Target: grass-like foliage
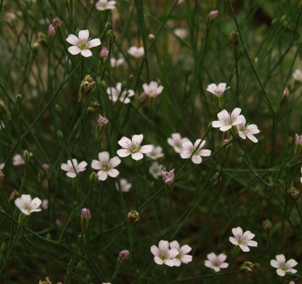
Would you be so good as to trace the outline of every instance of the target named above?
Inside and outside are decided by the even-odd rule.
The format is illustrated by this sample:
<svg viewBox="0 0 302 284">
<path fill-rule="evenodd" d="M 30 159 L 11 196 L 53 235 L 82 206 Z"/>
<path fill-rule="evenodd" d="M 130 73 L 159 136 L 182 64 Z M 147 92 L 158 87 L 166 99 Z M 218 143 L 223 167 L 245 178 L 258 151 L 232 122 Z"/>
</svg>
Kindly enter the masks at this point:
<svg viewBox="0 0 302 284">
<path fill-rule="evenodd" d="M 127 283 L 131 284 L 214 283 L 302 283 L 302 217 L 301 213 L 302 83 L 301 59 L 302 55 L 302 2 L 281 0 L 226 1 L 170 0 L 23 0 L 0 1 L 0 229 L 0 283 Z"/>
</svg>

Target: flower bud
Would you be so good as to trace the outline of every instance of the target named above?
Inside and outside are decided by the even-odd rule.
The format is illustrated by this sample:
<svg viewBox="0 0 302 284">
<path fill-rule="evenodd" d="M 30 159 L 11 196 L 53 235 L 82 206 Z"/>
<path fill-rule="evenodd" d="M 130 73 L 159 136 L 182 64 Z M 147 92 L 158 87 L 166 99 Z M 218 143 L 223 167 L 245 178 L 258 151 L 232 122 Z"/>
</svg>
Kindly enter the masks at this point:
<svg viewBox="0 0 302 284">
<path fill-rule="evenodd" d="M 56 32 L 55 28 L 51 23 L 48 28 L 48 35 L 51 36 L 55 36 Z"/>
<path fill-rule="evenodd" d="M 233 30 L 230 35 L 229 40 L 231 44 L 234 48 L 237 48 L 239 43 L 239 33 Z"/>
<path fill-rule="evenodd" d="M 105 25 L 105 29 L 106 31 L 110 29 L 111 27 L 111 23 L 109 22 L 108 21 Z"/>
<path fill-rule="evenodd" d="M 102 47 L 102 50 L 100 51 L 100 55 L 103 59 L 107 59 L 109 54 L 109 52 L 107 48 L 106 47 Z"/>
<path fill-rule="evenodd" d="M 268 220 L 263 221 L 262 224 L 264 231 L 269 235 L 271 234 L 271 230 L 273 225 L 271 221 L 267 219 Z"/>
<path fill-rule="evenodd" d="M 122 250 L 119 254 L 118 260 L 121 264 L 122 263 L 129 258 L 130 254 L 131 253 L 127 250 Z"/>
<path fill-rule="evenodd" d="M 32 46 L 33 56 L 35 57 L 38 53 L 40 44 L 37 42 L 35 42 Z"/>
<path fill-rule="evenodd" d="M 97 185 L 98 181 L 98 177 L 96 173 L 94 172 L 90 174 L 89 179 L 91 183 L 92 187 L 93 186 Z"/>
<path fill-rule="evenodd" d="M 295 146 L 294 153 L 297 155 L 299 155 L 301 151 L 302 147 L 302 135 L 295 134 Z"/>
<path fill-rule="evenodd" d="M 299 197 L 300 193 L 301 192 L 297 189 L 293 187 L 291 187 L 287 192 L 290 197 L 295 200 Z"/>
<path fill-rule="evenodd" d="M 208 16 L 210 19 L 214 19 L 217 18 L 218 14 L 218 10 L 212 10 L 214 11 L 210 11 L 208 15 Z"/>
<path fill-rule="evenodd" d="M 54 19 L 52 24 L 55 29 L 55 32 L 56 36 L 61 44 L 64 45 L 65 43 L 65 35 L 63 29 L 61 20 L 58 17 L 54 18 Z"/>
<path fill-rule="evenodd" d="M 45 280 L 41 281 L 40 279 L 39 284 L 52 284 L 52 283 L 49 278 L 48 275 Z"/>
<path fill-rule="evenodd" d="M 149 34 L 148 38 L 150 39 L 148 40 L 154 40 L 155 38 L 156 37 L 152 34 Z"/>
<path fill-rule="evenodd" d="M 85 96 L 86 97 L 94 88 L 96 83 L 90 75 L 86 75 L 84 79 L 81 83 L 80 85 L 79 96 L 79 102 L 81 102 Z"/>
<path fill-rule="evenodd" d="M 166 185 L 167 184 L 169 185 L 174 183 L 174 179 L 175 175 L 174 173 L 175 169 L 171 169 L 173 170 L 168 171 L 170 172 L 166 171 L 162 171 L 162 177 Z"/>
<path fill-rule="evenodd" d="M 240 265 L 239 271 L 242 272 L 248 273 L 253 271 L 253 269 L 255 265 L 255 264 L 249 261 L 244 262 L 241 266 Z"/>
<path fill-rule="evenodd" d="M 59 114 L 63 113 L 62 112 L 62 110 L 60 106 L 61 105 L 55 104 L 55 111 Z"/>
<path fill-rule="evenodd" d="M 0 99 L 0 114 L 2 114 L 6 116 L 10 119 L 10 114 L 9 110 L 4 101 Z"/>
<path fill-rule="evenodd" d="M 25 165 L 27 165 L 29 163 L 30 159 L 31 153 L 29 153 L 26 149 L 23 153 L 23 160 Z"/>
<path fill-rule="evenodd" d="M 82 232 L 83 234 L 86 230 L 87 231 L 89 225 L 89 221 L 91 217 L 91 215 L 89 209 L 83 208 L 81 214 L 81 226 Z"/>
<path fill-rule="evenodd" d="M 108 123 L 110 121 L 105 117 L 103 117 L 103 116 L 99 114 L 99 117 L 97 121 L 98 121 L 98 124 L 101 128 L 102 127 Z"/>
<path fill-rule="evenodd" d="M 62 140 L 63 138 L 63 133 L 59 130 L 58 129 L 57 134 L 58 138 Z"/>
<path fill-rule="evenodd" d="M 106 37 L 110 44 L 111 45 L 115 40 L 115 36 L 112 30 L 108 30 L 107 34 L 106 32 Z"/>
<path fill-rule="evenodd" d="M 15 199 L 19 197 L 19 192 L 18 191 L 14 189 L 12 193 L 11 193 L 9 197 L 8 202 L 14 201 Z"/>
<path fill-rule="evenodd" d="M 135 210 L 133 210 L 129 212 L 127 216 L 129 221 L 134 223 L 139 221 L 140 220 L 140 216 L 138 212 Z"/>
</svg>

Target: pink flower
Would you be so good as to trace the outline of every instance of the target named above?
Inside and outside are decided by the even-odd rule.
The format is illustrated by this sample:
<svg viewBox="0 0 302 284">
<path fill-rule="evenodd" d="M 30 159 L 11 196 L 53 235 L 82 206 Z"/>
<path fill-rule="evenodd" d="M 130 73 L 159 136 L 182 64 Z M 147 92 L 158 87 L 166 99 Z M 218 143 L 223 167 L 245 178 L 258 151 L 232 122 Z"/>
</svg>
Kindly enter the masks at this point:
<svg viewBox="0 0 302 284">
<path fill-rule="evenodd" d="M 116 4 L 116 1 L 100 0 L 96 3 L 96 9 L 101 11 L 114 9 Z"/>
<path fill-rule="evenodd" d="M 277 268 L 277 274 L 282 277 L 284 277 L 286 273 L 295 273 L 298 271 L 292 268 L 298 264 L 294 259 L 291 259 L 286 262 L 285 256 L 282 254 L 279 255 L 276 255 L 276 260 L 274 259 L 270 261 L 271 266 L 275 268 Z"/>
<path fill-rule="evenodd" d="M 224 262 L 225 261 L 227 257 L 225 254 L 221 254 L 217 255 L 213 252 L 207 255 L 208 260 L 205 260 L 205 266 L 212 269 L 216 272 L 219 272 L 220 270 L 228 267 L 228 263 Z"/>
<path fill-rule="evenodd" d="M 208 16 L 210 19 L 214 19 L 217 18 L 218 14 L 218 10 L 212 10 L 214 11 L 210 11 L 208 15 Z"/>
<path fill-rule="evenodd" d="M 218 121 L 214 121 L 213 120 L 212 125 L 214 128 L 218 128 L 221 130 L 220 131 L 224 132 L 232 128 L 232 126 L 238 125 L 244 123 L 245 121 L 245 119 L 243 115 L 240 115 L 241 109 L 239 108 L 235 108 L 230 115 L 226 110 L 223 110 L 217 114 L 219 120 Z"/>
<path fill-rule="evenodd" d="M 169 145 L 173 147 L 175 152 L 178 153 L 180 153 L 182 149 L 182 145 L 185 141 L 189 141 L 189 139 L 185 137 L 186 138 L 182 138 L 180 134 L 178 133 L 172 133 L 172 138 L 168 138 L 167 140 Z"/>
<path fill-rule="evenodd" d="M 178 254 L 179 253 L 177 249 L 173 248 L 174 249 L 169 249 L 169 242 L 164 240 L 161 240 L 159 243 L 158 247 L 154 245 L 152 246 L 151 247 L 151 251 L 154 256 L 154 262 L 159 265 L 165 264 L 166 265 L 171 267 L 175 265 L 174 259 Z"/>
<path fill-rule="evenodd" d="M 109 52 L 107 48 L 106 47 L 102 47 L 102 50 L 100 52 L 101 57 L 105 59 L 109 58 L 108 57 Z"/>
<path fill-rule="evenodd" d="M 124 58 L 114 59 L 116 58 L 111 58 L 110 61 L 111 67 L 113 68 L 117 67 L 121 65 L 125 62 L 125 59 Z"/>
<path fill-rule="evenodd" d="M 166 184 L 172 184 L 174 181 L 174 176 L 175 178 L 174 171 L 176 169 L 173 169 L 168 172 L 166 171 L 162 171 L 162 175 L 163 179 Z"/>
<path fill-rule="evenodd" d="M 239 246 L 243 252 L 247 252 L 250 251 L 249 246 L 253 247 L 257 247 L 258 243 L 255 241 L 250 240 L 253 239 L 255 235 L 249 231 L 247 231 L 243 233 L 243 230 L 239 227 L 231 229 L 233 234 L 234 234 L 234 237 L 229 237 L 229 241 L 236 246 Z"/>
<path fill-rule="evenodd" d="M 41 201 L 39 198 L 35 198 L 32 200 L 30 195 L 23 194 L 22 193 L 21 198 L 17 198 L 15 201 L 15 205 L 19 208 L 22 213 L 26 215 L 29 215 L 34 212 L 38 212 L 42 209 L 38 207 L 41 205 Z"/>
<path fill-rule="evenodd" d="M 144 56 L 144 49 L 143 47 L 139 47 L 134 46 L 130 47 L 127 51 L 128 53 L 134 57 L 138 58 Z"/>
<path fill-rule="evenodd" d="M 149 85 L 145 83 L 144 85 L 143 83 L 144 94 L 148 96 L 150 98 L 154 98 L 158 96 L 162 91 L 164 87 L 163 86 L 159 86 L 157 82 L 153 81 L 151 81 Z"/>
<path fill-rule="evenodd" d="M 70 160 L 67 161 L 67 164 L 63 163 L 61 165 L 61 169 L 65 171 L 67 171 L 66 175 L 71 178 L 75 178 L 78 173 L 86 170 L 87 162 L 83 161 L 82 162 L 78 164 L 77 160 L 76 159 L 72 159 L 72 161 Z"/>
<path fill-rule="evenodd" d="M 116 88 L 110 87 L 108 87 L 106 91 L 109 96 L 109 99 L 115 102 L 119 99 L 122 103 L 127 104 L 131 102 L 132 101 L 128 98 L 134 96 L 134 91 L 132 90 L 125 90 L 125 88 L 122 92 L 122 85 L 121 83 L 117 83 L 116 86 Z"/>
<path fill-rule="evenodd" d="M 192 261 L 192 256 L 187 254 L 193 249 L 191 247 L 187 245 L 183 245 L 181 248 L 179 244 L 176 240 L 171 242 L 170 243 L 170 247 L 171 249 L 175 249 L 179 252 L 178 253 L 173 260 L 174 260 L 175 267 L 176 266 L 180 266 L 182 262 L 183 263 L 186 264 Z"/>
<path fill-rule="evenodd" d="M 129 182 L 125 179 L 121 178 L 120 180 L 120 184 L 116 183 L 116 189 L 119 190 L 119 189 L 123 192 L 129 192 L 131 187 L 132 187 L 132 184 L 131 183 L 127 183 Z"/>
<path fill-rule="evenodd" d="M 211 155 L 211 150 L 206 149 L 202 149 L 206 142 L 205 140 L 197 139 L 193 145 L 191 141 L 185 141 L 182 145 L 182 149 L 180 153 L 180 154 L 183 159 L 187 159 L 191 157 L 192 162 L 195 164 L 199 164 L 202 162 L 202 158 L 200 157 L 206 157 Z"/>
<path fill-rule="evenodd" d="M 258 139 L 253 135 L 259 133 L 260 131 L 257 126 L 258 125 L 252 124 L 247 124 L 246 126 L 246 120 L 243 116 L 243 120 L 242 123 L 238 124 L 237 127 L 238 133 L 241 138 L 245 140 L 247 136 L 252 142 L 257 143 L 258 141 Z"/>
<path fill-rule="evenodd" d="M 92 52 L 89 50 L 93 47 L 100 46 L 101 42 L 99 38 L 93 39 L 89 39 L 89 31 L 87 30 L 80 30 L 78 34 L 78 37 L 72 34 L 69 35 L 66 39 L 67 42 L 73 45 L 74 46 L 69 47 L 68 50 L 72 55 L 76 55 L 80 53 L 81 53 L 81 55 L 85 57 L 89 57 L 92 56 Z"/>
<path fill-rule="evenodd" d="M 222 95 L 226 90 L 230 88 L 231 87 L 226 87 L 226 83 L 219 83 L 218 86 L 215 84 L 213 83 L 209 85 L 208 84 L 207 91 L 213 94 L 217 97 L 223 96 Z"/>
</svg>

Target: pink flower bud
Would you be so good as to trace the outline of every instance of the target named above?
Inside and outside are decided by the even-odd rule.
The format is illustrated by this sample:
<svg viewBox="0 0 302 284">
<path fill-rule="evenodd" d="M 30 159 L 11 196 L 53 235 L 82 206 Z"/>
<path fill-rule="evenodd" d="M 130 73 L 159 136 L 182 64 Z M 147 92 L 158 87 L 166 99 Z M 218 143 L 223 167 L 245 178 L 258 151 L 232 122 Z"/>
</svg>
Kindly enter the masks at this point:
<svg viewBox="0 0 302 284">
<path fill-rule="evenodd" d="M 107 48 L 105 47 L 104 46 L 100 52 L 101 57 L 105 59 L 109 58 L 108 57 L 109 52 Z"/>
<path fill-rule="evenodd" d="M 122 263 L 129 258 L 130 254 L 131 253 L 127 250 L 123 250 L 119 253 L 119 257 L 118 260 L 121 264 Z"/>
<path fill-rule="evenodd" d="M 175 178 L 174 171 L 176 169 L 173 169 L 168 172 L 166 171 L 162 171 L 162 176 L 165 183 L 170 185 L 171 184 L 174 182 L 174 176 Z"/>
<path fill-rule="evenodd" d="M 48 171 L 50 169 L 50 165 L 45 163 L 42 165 L 42 168 L 46 171 Z"/>
<path fill-rule="evenodd" d="M 52 24 L 54 28 L 58 26 L 62 26 L 60 25 L 62 24 L 60 19 L 57 17 L 56 16 L 53 20 L 53 23 Z"/>
<path fill-rule="evenodd" d="M 51 23 L 48 28 L 48 35 L 53 36 L 56 34 L 55 28 Z"/>
<path fill-rule="evenodd" d="M 218 14 L 218 10 L 212 10 L 214 11 L 210 11 L 208 15 L 208 16 L 210 19 L 214 19 L 217 18 Z"/>
<path fill-rule="evenodd" d="M 101 127 L 107 124 L 109 121 L 106 117 L 104 117 L 101 115 L 99 115 L 98 123 Z"/>
<path fill-rule="evenodd" d="M 302 145 L 302 135 L 295 134 L 295 143 L 301 145 Z"/>
</svg>

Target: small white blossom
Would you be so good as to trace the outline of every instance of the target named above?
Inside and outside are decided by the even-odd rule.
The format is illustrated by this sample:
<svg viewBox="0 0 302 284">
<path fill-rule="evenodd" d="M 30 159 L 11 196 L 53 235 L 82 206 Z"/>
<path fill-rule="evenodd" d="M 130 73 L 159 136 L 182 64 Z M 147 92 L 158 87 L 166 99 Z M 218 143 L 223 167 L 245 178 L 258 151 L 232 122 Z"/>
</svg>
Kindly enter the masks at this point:
<svg viewBox="0 0 302 284">
<path fill-rule="evenodd" d="M 228 263 L 224 262 L 225 261 L 227 257 L 225 254 L 221 254 L 217 255 L 213 252 L 207 255 L 208 260 L 205 260 L 204 265 L 205 263 L 205 266 L 212 269 L 216 272 L 218 272 L 221 270 L 219 269 L 224 269 L 228 267 Z"/>
<path fill-rule="evenodd" d="M 234 237 L 229 237 L 229 241 L 236 246 L 239 246 L 243 252 L 247 252 L 250 251 L 249 246 L 253 247 L 257 247 L 258 243 L 255 241 L 250 240 L 253 239 L 255 235 L 249 231 L 243 232 L 242 228 L 238 227 L 232 229 L 232 233 L 234 234 Z"/>
<path fill-rule="evenodd" d="M 172 138 L 168 138 L 167 140 L 169 145 L 173 147 L 175 152 L 178 153 L 180 153 L 182 149 L 182 145 L 185 141 L 189 141 L 189 139 L 185 137 L 183 139 L 179 133 L 172 133 Z"/>
<path fill-rule="evenodd" d="M 134 96 L 134 91 L 132 90 L 124 90 L 121 92 L 122 85 L 121 83 L 117 83 L 116 86 L 116 88 L 110 87 L 108 87 L 106 91 L 109 96 L 109 99 L 115 102 L 119 99 L 122 103 L 127 104 L 131 102 L 132 101 L 128 98 Z"/>
<path fill-rule="evenodd" d="M 129 182 L 125 179 L 121 178 L 120 181 L 119 185 L 117 182 L 116 184 L 116 188 L 117 190 L 121 190 L 123 192 L 129 192 L 131 187 L 132 187 L 132 184 L 131 183 L 127 183 Z"/>
<path fill-rule="evenodd" d="M 111 58 L 110 61 L 111 67 L 113 68 L 117 67 L 121 65 L 125 62 L 125 59 L 124 58 L 114 59 L 116 58 Z"/>
<path fill-rule="evenodd" d="M 183 159 L 187 159 L 191 157 L 192 162 L 196 164 L 200 164 L 202 162 L 202 158 L 200 157 L 206 157 L 211 155 L 211 150 L 206 149 L 202 149 L 206 142 L 205 140 L 197 139 L 193 145 L 191 141 L 185 141 L 182 145 L 182 149 L 180 153 L 180 154 Z"/>
<path fill-rule="evenodd" d="M 151 81 L 149 85 L 145 83 L 146 84 L 143 84 L 144 93 L 147 97 L 152 98 L 154 98 L 158 96 L 162 91 L 164 87 L 160 85 L 160 87 L 157 82 L 153 81 Z"/>
<path fill-rule="evenodd" d="M 174 34 L 180 38 L 183 39 L 187 36 L 187 30 L 182 28 L 178 28 L 174 30 Z"/>
<path fill-rule="evenodd" d="M 294 259 L 291 259 L 286 262 L 285 256 L 282 254 L 279 255 L 276 255 L 276 260 L 274 259 L 270 261 L 271 266 L 278 269 L 276 271 L 278 275 L 283 277 L 287 273 L 295 273 L 298 271 L 292 268 L 298 264 Z"/>
<path fill-rule="evenodd" d="M 72 159 L 72 161 L 70 160 L 67 161 L 67 164 L 63 163 L 61 165 L 61 169 L 65 171 L 67 171 L 66 175 L 71 178 L 75 178 L 77 174 L 78 173 L 86 170 L 87 162 L 83 161 L 82 162 L 78 164 L 77 160 L 76 159 Z"/>
<path fill-rule="evenodd" d="M 89 57 L 92 56 L 92 52 L 89 50 L 93 47 L 99 46 L 101 43 L 100 39 L 96 38 L 97 39 L 89 39 L 89 31 L 87 30 L 80 30 L 78 34 L 78 37 L 72 34 L 69 35 L 66 39 L 67 42 L 73 45 L 74 46 L 69 47 L 68 50 L 72 55 L 76 55 L 80 53 L 81 53 L 81 55 L 85 57 Z"/>
<path fill-rule="evenodd" d="M 239 108 L 235 108 L 230 115 L 226 110 L 223 110 L 217 114 L 219 120 L 218 121 L 214 121 L 213 120 L 212 125 L 214 128 L 218 128 L 221 130 L 220 131 L 224 132 L 232 128 L 232 126 L 244 123 L 244 116 L 242 115 L 240 115 L 241 109 Z"/>
<path fill-rule="evenodd" d="M 118 142 L 118 144 L 123 148 L 118 150 L 117 149 L 117 154 L 121 157 L 126 157 L 130 155 L 131 155 L 132 159 L 137 160 L 143 159 L 143 155 L 152 151 L 152 145 L 146 145 L 142 146 L 140 145 L 143 139 L 143 134 L 139 134 L 141 135 L 133 135 L 131 140 L 125 136 L 121 138 Z"/>
<path fill-rule="evenodd" d="M 175 249 L 179 252 L 178 253 L 173 260 L 175 266 L 180 266 L 182 262 L 183 263 L 186 264 L 192 261 L 192 256 L 187 254 L 193 249 L 191 247 L 187 245 L 183 245 L 181 248 L 179 244 L 175 239 L 174 241 L 170 242 L 170 247 L 171 249 Z"/>
<path fill-rule="evenodd" d="M 160 176 L 162 175 L 162 173 L 163 165 L 161 165 L 156 161 L 154 162 L 153 162 L 149 169 L 149 173 L 156 179 Z"/>
<path fill-rule="evenodd" d="M 6 163 L 0 163 L 0 170 L 2 170 L 4 168 L 5 164 Z"/>
<path fill-rule="evenodd" d="M 245 140 L 247 136 L 252 142 L 257 143 L 258 141 L 258 139 L 253 135 L 259 133 L 260 131 L 257 126 L 258 125 L 252 124 L 247 124 L 246 126 L 246 120 L 243 116 L 243 122 L 237 125 L 237 127 L 238 133 L 241 138 Z"/>
<path fill-rule="evenodd" d="M 222 96 L 225 91 L 231 87 L 226 87 L 226 83 L 219 83 L 218 86 L 215 84 L 213 83 L 209 85 L 208 84 L 207 91 L 213 94 L 217 97 L 218 97 Z"/>
<path fill-rule="evenodd" d="M 138 58 L 144 56 L 144 49 L 143 47 L 139 47 L 134 46 L 130 47 L 127 51 L 130 55 L 136 58 Z"/>
<path fill-rule="evenodd" d="M 42 209 L 38 207 L 41 205 L 41 200 L 38 198 L 37 197 L 32 200 L 30 195 L 23 194 L 22 193 L 21 198 L 17 198 L 15 201 L 15 205 L 20 209 L 23 214 L 27 215 L 31 215 L 31 213 L 36 212 L 38 212 L 42 210 Z"/>
<path fill-rule="evenodd" d="M 96 9 L 101 11 L 114 9 L 116 4 L 116 1 L 100 0 L 96 3 Z"/>
<path fill-rule="evenodd" d="M 109 153 L 106 151 L 102 152 L 101 151 L 98 155 L 99 160 L 93 160 L 91 166 L 94 169 L 99 170 L 97 174 L 99 180 L 104 181 L 107 179 L 108 175 L 111 177 L 115 178 L 119 175 L 119 171 L 115 169 L 114 168 L 120 164 L 121 160 L 116 156 L 110 159 Z"/>
<path fill-rule="evenodd" d="M 22 156 L 20 154 L 16 154 L 13 158 L 13 165 L 16 166 L 25 164 L 25 163 Z M 30 151 L 29 154 L 30 157 L 33 155 Z"/>
<path fill-rule="evenodd" d="M 161 240 L 159 243 L 158 247 L 154 245 L 152 246 L 151 247 L 151 251 L 154 256 L 154 262 L 159 265 L 165 264 L 166 265 L 171 267 L 175 265 L 175 263 L 173 259 L 179 254 L 178 250 L 174 249 L 169 249 L 169 242 L 164 240 Z"/>
<path fill-rule="evenodd" d="M 302 82 L 302 71 L 300 69 L 296 69 L 292 75 L 293 75 L 294 80 Z"/>
<path fill-rule="evenodd" d="M 158 146 L 155 147 L 153 144 L 152 147 L 153 147 L 151 152 L 146 154 L 146 156 L 154 160 L 156 160 L 163 157 L 164 155 L 162 151 L 162 147 Z"/>
</svg>

